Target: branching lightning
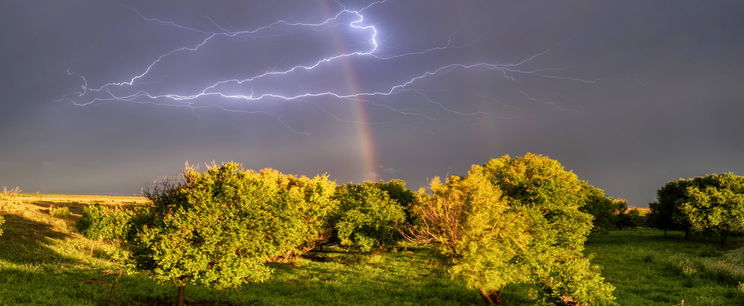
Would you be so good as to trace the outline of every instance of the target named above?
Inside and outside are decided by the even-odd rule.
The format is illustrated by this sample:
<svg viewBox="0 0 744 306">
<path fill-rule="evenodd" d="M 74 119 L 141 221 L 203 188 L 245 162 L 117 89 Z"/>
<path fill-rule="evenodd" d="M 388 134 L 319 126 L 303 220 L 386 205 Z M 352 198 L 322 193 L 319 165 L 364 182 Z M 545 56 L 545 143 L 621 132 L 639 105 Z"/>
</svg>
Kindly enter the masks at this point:
<svg viewBox="0 0 744 306">
<path fill-rule="evenodd" d="M 387 61 L 420 56 L 431 53 L 465 46 L 452 44 L 452 36 L 445 44 L 422 50 L 390 55 L 379 54 L 378 28 L 365 18 L 365 12 L 389 1 L 390 0 L 378 0 L 358 9 L 351 9 L 338 2 L 340 9 L 334 16 L 315 23 L 292 22 L 280 20 L 248 30 L 232 31 L 221 25 L 209 17 L 204 17 L 214 26 L 215 30 L 205 30 L 179 24 L 175 22 L 147 16 L 132 8 L 128 8 L 144 20 L 205 36 L 195 44 L 176 48 L 157 56 L 139 72 L 121 81 L 109 82 L 96 87 L 89 87 L 89 81 L 85 76 L 75 74 L 68 69 L 68 75 L 79 78 L 82 82 L 79 90 L 70 95 L 69 100 L 76 106 L 87 106 L 100 102 L 115 101 L 196 108 L 216 107 L 227 111 L 267 115 L 276 118 L 281 124 L 298 133 L 279 117 L 264 111 L 253 112 L 211 104 L 199 104 L 205 98 L 214 98 L 232 100 L 241 102 L 278 101 L 290 102 L 322 97 L 341 100 L 356 99 L 404 115 L 416 116 L 434 121 L 433 117 L 413 111 L 400 109 L 384 104 L 373 103 L 369 98 L 389 96 L 405 92 L 413 93 L 444 111 L 455 115 L 468 116 L 488 115 L 486 112 L 466 112 L 454 110 L 429 97 L 413 85 L 454 71 L 482 70 L 498 72 L 505 78 L 513 81 L 519 76 L 528 76 L 591 83 L 596 81 L 548 74 L 549 69 L 526 69 L 525 65 L 546 54 L 548 50 L 537 53 L 514 63 L 490 63 L 486 62 L 445 64 L 435 68 L 412 75 L 400 82 L 388 85 L 383 89 L 371 91 L 343 92 L 332 90 L 321 90 L 290 94 L 264 89 L 258 93 L 253 89 L 248 92 L 236 94 L 225 90 L 226 86 L 252 85 L 256 81 L 270 77 L 279 78 L 301 72 L 311 72 L 331 63 L 347 58 L 368 58 L 378 61 Z M 143 83 L 164 60 L 182 54 L 196 53 L 219 37 L 238 38 L 249 38 L 267 34 L 276 29 L 304 31 L 321 31 L 334 26 L 342 26 L 367 36 L 367 48 L 315 59 L 306 63 L 244 77 L 219 80 L 202 88 L 195 89 L 189 92 L 153 93 L 140 87 Z M 537 100 L 522 92 L 527 99 L 533 101 Z"/>
</svg>

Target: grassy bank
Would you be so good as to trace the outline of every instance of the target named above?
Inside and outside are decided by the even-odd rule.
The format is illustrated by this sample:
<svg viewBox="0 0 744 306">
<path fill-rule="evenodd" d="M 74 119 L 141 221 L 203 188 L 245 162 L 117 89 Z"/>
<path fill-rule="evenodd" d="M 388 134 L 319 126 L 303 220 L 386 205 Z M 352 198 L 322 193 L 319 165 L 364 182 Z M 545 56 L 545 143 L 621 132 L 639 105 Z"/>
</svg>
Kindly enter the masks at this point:
<svg viewBox="0 0 744 306">
<path fill-rule="evenodd" d="M 142 203 L 143 199 L 123 197 L 25 195 L 0 198 L 0 214 L 5 216 L 4 233 L 0 238 L 0 304 L 47 304 L 62 305 L 131 304 L 151 304 L 171 300 L 175 293 L 174 287 L 159 285 L 141 275 L 123 275 L 121 265 L 112 257 L 114 246 L 86 239 L 73 231 L 73 224 L 85 205 L 96 203 L 113 205 Z M 316 252 L 288 264 L 276 264 L 274 278 L 266 283 L 246 285 L 236 290 L 219 291 L 196 287 L 187 287 L 188 299 L 208 304 L 307 305 L 330 304 L 371 304 L 481 305 L 481 301 L 477 294 L 459 282 L 451 280 L 435 255 L 427 249 L 398 247 L 395 251 L 368 255 L 354 254 L 331 248 Z M 744 304 L 744 292 L 738 288 L 738 274 L 720 271 L 727 251 L 719 249 L 714 241 L 685 241 L 682 235 L 673 232 L 666 240 L 660 230 L 634 230 L 592 235 L 586 250 L 596 255 L 593 261 L 603 267 L 603 275 L 618 288 L 615 293 L 621 305 L 673 305 L 685 300 L 685 305 L 729 305 Z M 506 294 L 512 304 L 530 303 L 524 297 L 524 288 L 510 288 Z M 50 213 L 53 207 L 67 207 L 71 213 Z"/>
</svg>

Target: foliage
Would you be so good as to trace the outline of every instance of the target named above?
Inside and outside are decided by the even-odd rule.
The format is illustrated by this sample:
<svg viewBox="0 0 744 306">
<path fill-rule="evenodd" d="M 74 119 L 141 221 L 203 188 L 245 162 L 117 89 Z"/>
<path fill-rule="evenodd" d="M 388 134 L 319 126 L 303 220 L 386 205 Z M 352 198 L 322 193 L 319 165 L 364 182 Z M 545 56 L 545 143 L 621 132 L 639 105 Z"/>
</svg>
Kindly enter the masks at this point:
<svg viewBox="0 0 744 306">
<path fill-rule="evenodd" d="M 693 230 L 700 231 L 707 230 L 717 232 L 721 238 L 721 244 L 725 243 L 727 236 L 734 232 L 744 231 L 744 177 L 736 176 L 731 173 L 709 175 L 698 179 L 700 183 L 686 188 L 685 193 L 687 200 L 681 204 L 680 210 L 686 215 Z"/>
<path fill-rule="evenodd" d="M 71 212 L 68 207 L 50 207 L 49 210 L 49 214 L 54 217 L 61 218 L 67 218 L 71 216 Z"/>
<path fill-rule="evenodd" d="M 271 196 L 277 210 L 276 213 L 282 216 L 285 235 L 280 237 L 273 237 L 277 248 L 277 255 L 272 259 L 281 261 L 306 252 L 313 249 L 316 245 L 324 243 L 330 238 L 333 228 L 329 220 L 338 207 L 338 202 L 334 197 L 337 187 L 335 182 L 329 180 L 327 175 L 312 178 L 284 174 L 272 169 L 263 169 L 258 174 L 259 179 L 271 187 Z"/>
<path fill-rule="evenodd" d="M 627 208 L 627 202 L 623 200 L 610 198 L 606 196 L 603 190 L 585 183 L 584 185 L 583 192 L 586 198 L 585 201 L 585 205 L 581 206 L 580 210 L 593 216 L 593 231 L 604 232 L 621 227 L 621 217 Z"/>
<path fill-rule="evenodd" d="M 347 184 L 340 187 L 334 197 L 339 201 L 339 208 L 333 219 L 336 237 L 342 246 L 346 246 L 364 252 L 368 252 L 374 249 L 392 245 L 399 239 L 398 234 L 394 226 L 405 221 L 405 213 L 403 207 L 389 196 L 387 192 L 380 188 L 378 183 L 367 182 L 362 184 Z"/>
<path fill-rule="evenodd" d="M 680 179 L 678 180 L 669 182 L 660 188 L 657 192 L 657 201 L 649 204 L 650 211 L 649 218 L 649 225 L 664 230 L 680 230 L 689 231 L 690 225 L 686 215 L 680 209 L 680 204 L 686 201 L 686 196 L 685 192 L 688 186 L 692 186 L 695 182 L 690 179 Z"/>
<path fill-rule="evenodd" d="M 98 240 L 112 240 L 121 241 L 127 238 L 127 236 L 135 222 L 135 217 L 144 213 L 148 208 L 140 207 L 107 206 L 103 205 L 88 205 L 83 209 L 82 216 L 76 223 L 76 229 L 87 238 Z"/>
<path fill-rule="evenodd" d="M 0 201 L 0 214 L 5 216 L 4 233 L 0 241 L 0 304 L 19 305 L 107 305 L 108 301 L 130 305 L 170 304 L 170 297 L 175 289 L 172 284 L 161 285 L 139 273 L 120 276 L 109 272 L 121 269 L 120 264 L 97 251 L 114 250 L 112 245 L 89 240 L 81 235 L 69 235 L 61 220 L 50 216 L 44 207 L 32 204 L 44 198 L 55 205 L 68 205 L 73 212 L 82 211 L 85 205 L 79 202 L 111 202 L 112 197 L 90 196 L 83 200 L 77 196 L 57 195 L 50 199 L 46 194 L 35 197 L 20 197 L 18 205 Z M 270 281 L 230 290 L 220 290 L 199 286 L 189 287 L 189 298 L 194 304 L 213 305 L 382 305 L 481 305 L 482 300 L 457 279 L 451 280 L 436 251 L 408 245 L 406 252 L 399 248 L 373 255 L 347 253 L 330 245 L 326 252 L 310 252 L 307 257 L 297 258 L 291 264 L 269 264 L 276 269 Z M 680 233 L 671 232 L 668 239 L 661 238 L 661 231 L 650 229 L 638 229 L 591 235 L 587 243 L 587 251 L 596 254 L 591 261 L 602 266 L 602 274 L 616 286 L 615 294 L 619 303 L 626 305 L 674 305 L 685 299 L 685 305 L 744 305 L 744 296 L 733 282 L 720 280 L 702 270 L 688 278 L 683 277 L 670 267 L 671 262 L 681 257 L 691 260 L 723 260 L 730 255 L 707 240 L 684 241 Z M 528 287 L 516 285 L 505 288 L 503 295 L 507 305 L 538 305 Z M 742 238 L 731 236 L 729 245 L 742 244 Z M 90 244 L 96 245 L 96 253 L 91 256 L 88 251 Z M 140 202 L 137 198 L 120 198 L 122 202 Z"/>
<path fill-rule="evenodd" d="M 615 227 L 618 229 L 622 229 L 635 228 L 639 227 L 644 226 L 648 223 L 647 213 L 641 209 L 633 208 L 631 209 L 624 209 L 624 211 L 620 213 L 615 216 Z"/>
<path fill-rule="evenodd" d="M 5 221 L 3 217 L 0 214 L 0 237 L 3 233 L 2 226 Z"/>
<path fill-rule="evenodd" d="M 324 176 L 311 179 L 281 174 L 277 170 L 266 169 L 259 172 L 244 170 L 236 162 L 210 166 L 206 172 L 199 172 L 188 166 L 183 173 L 183 182 L 165 182 L 145 194 L 155 205 L 152 216 L 130 240 L 133 246 L 133 257 L 136 268 L 150 271 L 153 278 L 161 282 L 172 281 L 181 288 L 187 284 L 202 285 L 219 289 L 237 286 L 246 282 L 258 282 L 267 280 L 272 270 L 266 264 L 267 259 L 285 255 L 311 243 L 325 230 L 325 217 L 332 209 L 335 202 L 330 199 L 336 185 Z M 179 301 L 183 291 L 179 290 Z"/>
<path fill-rule="evenodd" d="M 469 287 L 479 288 L 484 299 L 490 303 L 502 302 L 501 292 L 507 284 L 525 282 L 525 276 L 512 264 L 525 249 L 530 238 L 526 216 L 519 210 L 513 210 L 502 198 L 501 191 L 490 183 L 479 166 L 475 166 L 464 179 L 453 175 L 443 184 L 435 177 L 430 186 L 431 194 L 419 193 L 414 211 L 417 216 L 418 223 L 416 227 L 411 228 L 409 238 L 420 243 L 435 242 L 434 246 L 441 253 L 451 258 L 452 266 L 450 271 L 453 277 L 464 279 Z"/>
<path fill-rule="evenodd" d="M 412 209 L 415 196 L 415 193 L 406 187 L 406 182 L 402 180 L 397 179 L 393 179 L 386 182 L 382 180 L 372 183 L 373 185 L 386 192 L 391 199 L 395 201 L 402 206 L 406 215 L 406 221 L 411 222 L 413 217 Z"/>
<path fill-rule="evenodd" d="M 411 232 L 412 240 L 420 242 L 438 242 L 442 253 L 452 257 L 452 275 L 464 279 L 473 287 L 478 287 L 486 302 L 498 302 L 502 291 L 506 285 L 514 283 L 528 284 L 540 288 L 546 299 L 554 302 L 575 300 L 584 303 L 608 303 L 613 300 L 612 293 L 614 287 L 604 282 L 598 271 L 583 255 L 584 242 L 592 227 L 592 216 L 579 210 L 585 203 L 586 197 L 582 192 L 586 185 L 571 172 L 566 170 L 556 161 L 540 155 L 528 154 L 514 159 L 508 156 L 494 159 L 482 166 L 474 165 L 465 177 L 452 176 L 442 185 L 436 178 L 431 185 L 432 195 L 420 195 L 415 209 L 419 222 Z"/>
<path fill-rule="evenodd" d="M 721 244 L 725 243 L 725 239 L 732 233 L 744 230 L 744 178 L 730 173 L 715 174 L 689 179 L 681 179 L 667 183 L 657 193 L 657 202 L 650 204 L 651 210 L 650 221 L 651 225 L 663 229 L 681 229 L 687 232 L 694 231 L 701 233 L 718 233 L 721 239 Z"/>
</svg>

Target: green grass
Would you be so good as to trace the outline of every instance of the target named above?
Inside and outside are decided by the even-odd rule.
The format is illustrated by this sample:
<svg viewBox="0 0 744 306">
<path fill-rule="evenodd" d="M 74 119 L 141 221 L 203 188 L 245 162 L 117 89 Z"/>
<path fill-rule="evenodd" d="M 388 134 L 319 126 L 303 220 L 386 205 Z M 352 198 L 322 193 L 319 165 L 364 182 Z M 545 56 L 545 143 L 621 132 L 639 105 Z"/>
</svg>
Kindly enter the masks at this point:
<svg viewBox="0 0 744 306">
<path fill-rule="evenodd" d="M 707 263 L 722 261 L 726 250 L 721 250 L 715 240 L 685 240 L 682 233 L 672 232 L 664 239 L 662 231 L 649 229 L 638 230 L 616 231 L 605 234 L 597 234 L 591 237 L 587 245 L 587 253 L 595 253 L 593 262 L 603 267 L 602 273 L 608 281 L 617 287 L 615 294 L 619 303 L 623 305 L 671 305 L 680 304 L 683 299 L 686 305 L 744 305 L 744 293 L 738 287 L 738 282 L 716 275 L 713 271 L 699 268 Z M 735 246 L 740 241 L 732 241 L 731 247 Z"/>
<path fill-rule="evenodd" d="M 172 301 L 175 295 L 175 287 L 156 283 L 141 274 L 130 275 L 122 274 L 123 268 L 113 257 L 115 246 L 86 239 L 73 231 L 73 224 L 85 205 L 96 203 L 117 204 L 142 202 L 141 198 L 26 195 L 12 197 L 0 195 L 0 212 L 6 220 L 0 240 L 0 305 L 72 305 L 151 304 Z M 365 305 L 481 305 L 482 301 L 476 292 L 465 287 L 463 283 L 450 279 L 440 261 L 433 252 L 425 248 L 399 247 L 396 251 L 367 255 L 348 253 L 336 248 L 327 248 L 322 252 L 314 252 L 289 264 L 273 264 L 275 271 L 272 280 L 258 284 L 247 284 L 238 289 L 221 291 L 192 286 L 187 287 L 187 299 L 205 304 L 264 305 L 331 305 L 342 304 Z M 594 262 L 603 266 L 603 275 L 618 288 L 615 293 L 621 305 L 674 305 L 685 299 L 685 305 L 744 305 L 744 293 L 737 283 L 737 275 L 720 271 L 721 261 L 742 263 L 726 259 L 725 250 L 720 250 L 715 241 L 685 241 L 681 234 L 673 233 L 665 240 L 660 230 L 634 230 L 613 232 L 591 236 L 586 252 L 595 254 Z M 526 287 L 507 288 L 505 295 L 512 305 L 529 304 L 525 297 Z M 70 213 L 57 213 L 55 208 L 67 207 Z"/>
</svg>

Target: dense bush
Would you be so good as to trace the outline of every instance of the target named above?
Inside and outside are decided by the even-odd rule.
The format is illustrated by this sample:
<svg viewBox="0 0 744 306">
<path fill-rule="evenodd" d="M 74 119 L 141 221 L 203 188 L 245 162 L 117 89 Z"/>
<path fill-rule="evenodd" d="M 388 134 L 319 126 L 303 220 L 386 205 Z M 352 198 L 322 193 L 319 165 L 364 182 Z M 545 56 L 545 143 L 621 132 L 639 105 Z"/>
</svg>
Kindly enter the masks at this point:
<svg viewBox="0 0 744 306">
<path fill-rule="evenodd" d="M 585 204 L 580 207 L 580 210 L 593 216 L 593 231 L 605 232 L 620 227 L 618 223 L 622 217 L 618 217 L 627 209 L 627 202 L 623 200 L 615 199 L 606 196 L 603 190 L 585 183 L 582 192 L 585 197 L 584 202 Z"/>
<path fill-rule="evenodd" d="M 592 216 L 579 210 L 587 201 L 583 191 L 586 185 L 571 172 L 566 170 L 556 161 L 540 155 L 528 154 L 522 157 L 513 159 L 508 156 L 494 159 L 482 166 L 474 165 L 465 177 L 452 176 L 443 184 L 436 178 L 430 186 L 431 195 L 419 194 L 414 211 L 417 216 L 417 224 L 410 229 L 409 239 L 422 243 L 433 242 L 439 245 L 438 249 L 451 258 L 453 276 L 465 279 L 470 286 L 478 288 L 485 301 L 497 304 L 501 299 L 500 293 L 507 284 L 525 283 L 540 289 L 546 302 L 612 303 L 614 287 L 604 281 L 598 270 L 583 254 L 584 243 L 592 227 Z"/>
<path fill-rule="evenodd" d="M 681 203 L 680 210 L 686 215 L 692 229 L 696 231 L 712 231 L 719 235 L 721 244 L 724 245 L 728 236 L 732 233 L 744 232 L 744 177 L 736 176 L 730 173 L 725 174 L 714 174 L 699 178 L 700 183 L 688 187 L 685 191 L 687 201 Z"/>
<path fill-rule="evenodd" d="M 50 207 L 49 210 L 49 214 L 54 217 L 61 218 L 67 218 L 71 216 L 71 212 L 68 207 Z"/>
<path fill-rule="evenodd" d="M 339 207 L 333 219 L 336 238 L 341 245 L 363 252 L 367 252 L 374 249 L 392 245 L 398 240 L 399 236 L 395 226 L 404 222 L 406 218 L 403 206 L 389 196 L 388 192 L 379 187 L 380 183 L 367 182 L 362 184 L 347 184 L 340 187 L 334 197 L 339 201 Z"/>
<path fill-rule="evenodd" d="M 648 223 L 647 213 L 644 211 L 636 208 L 634 209 L 627 209 L 627 208 L 622 211 L 624 212 L 618 213 L 615 217 L 615 227 L 618 229 L 635 228 L 639 227 L 644 226 Z"/>
<path fill-rule="evenodd" d="M 398 179 L 394 179 L 386 182 L 381 180 L 373 183 L 378 188 L 386 192 L 391 199 L 395 201 L 401 206 L 402 206 L 406 215 L 406 221 L 411 222 L 413 217 L 412 207 L 415 196 L 415 193 L 406 187 L 406 182 Z"/>
<path fill-rule="evenodd" d="M 662 229 L 666 232 L 670 230 L 680 230 L 685 231 L 687 238 L 689 235 L 690 225 L 687 217 L 680 209 L 681 204 L 687 200 L 685 192 L 688 187 L 692 186 L 695 182 L 690 179 L 680 179 L 675 181 L 669 182 L 660 188 L 657 192 L 657 201 L 649 204 L 650 212 L 648 221 L 650 226 Z"/>
<path fill-rule="evenodd" d="M 273 201 L 276 209 L 283 209 L 277 212 L 283 217 L 286 233 L 283 237 L 275 237 L 277 245 L 277 256 L 272 260 L 285 260 L 293 256 L 298 255 L 313 249 L 317 245 L 327 242 L 331 236 L 333 228 L 329 221 L 331 215 L 338 208 L 338 201 L 333 197 L 337 187 L 335 182 L 329 180 L 328 176 L 317 176 L 313 178 L 284 174 L 272 169 L 263 169 L 258 174 L 264 182 L 273 186 L 275 192 Z"/>
<path fill-rule="evenodd" d="M 325 218 L 333 210 L 336 204 L 332 197 L 336 185 L 323 175 L 312 179 L 281 174 L 277 171 L 268 169 L 258 173 L 250 170 L 243 170 L 237 162 L 211 166 L 206 172 L 199 172 L 189 166 L 184 170 L 182 182 L 166 182 L 147 192 L 147 197 L 156 205 L 149 219 L 129 241 L 133 246 L 133 259 L 136 267 L 150 272 L 155 279 L 162 282 L 174 282 L 179 288 L 179 303 L 183 302 L 185 284 L 195 284 L 218 288 L 234 287 L 247 282 L 258 282 L 267 279 L 272 270 L 266 265 L 267 259 L 282 257 L 313 245 L 331 230 Z"/>
<path fill-rule="evenodd" d="M 97 205 L 89 205 L 83 209 L 82 216 L 76 223 L 76 229 L 87 238 L 98 240 L 112 240 L 121 241 L 126 239 L 138 215 L 144 214 L 148 208 L 144 207 L 128 207 Z"/>
<path fill-rule="evenodd" d="M 652 226 L 666 230 L 685 230 L 687 235 L 691 230 L 700 233 L 716 233 L 720 238 L 721 244 L 725 243 L 727 237 L 732 234 L 741 233 L 744 229 L 744 178 L 730 173 L 715 174 L 689 179 L 682 179 L 668 183 L 657 192 L 657 202 L 650 204 L 651 212 L 649 216 L 649 222 Z"/>
</svg>

